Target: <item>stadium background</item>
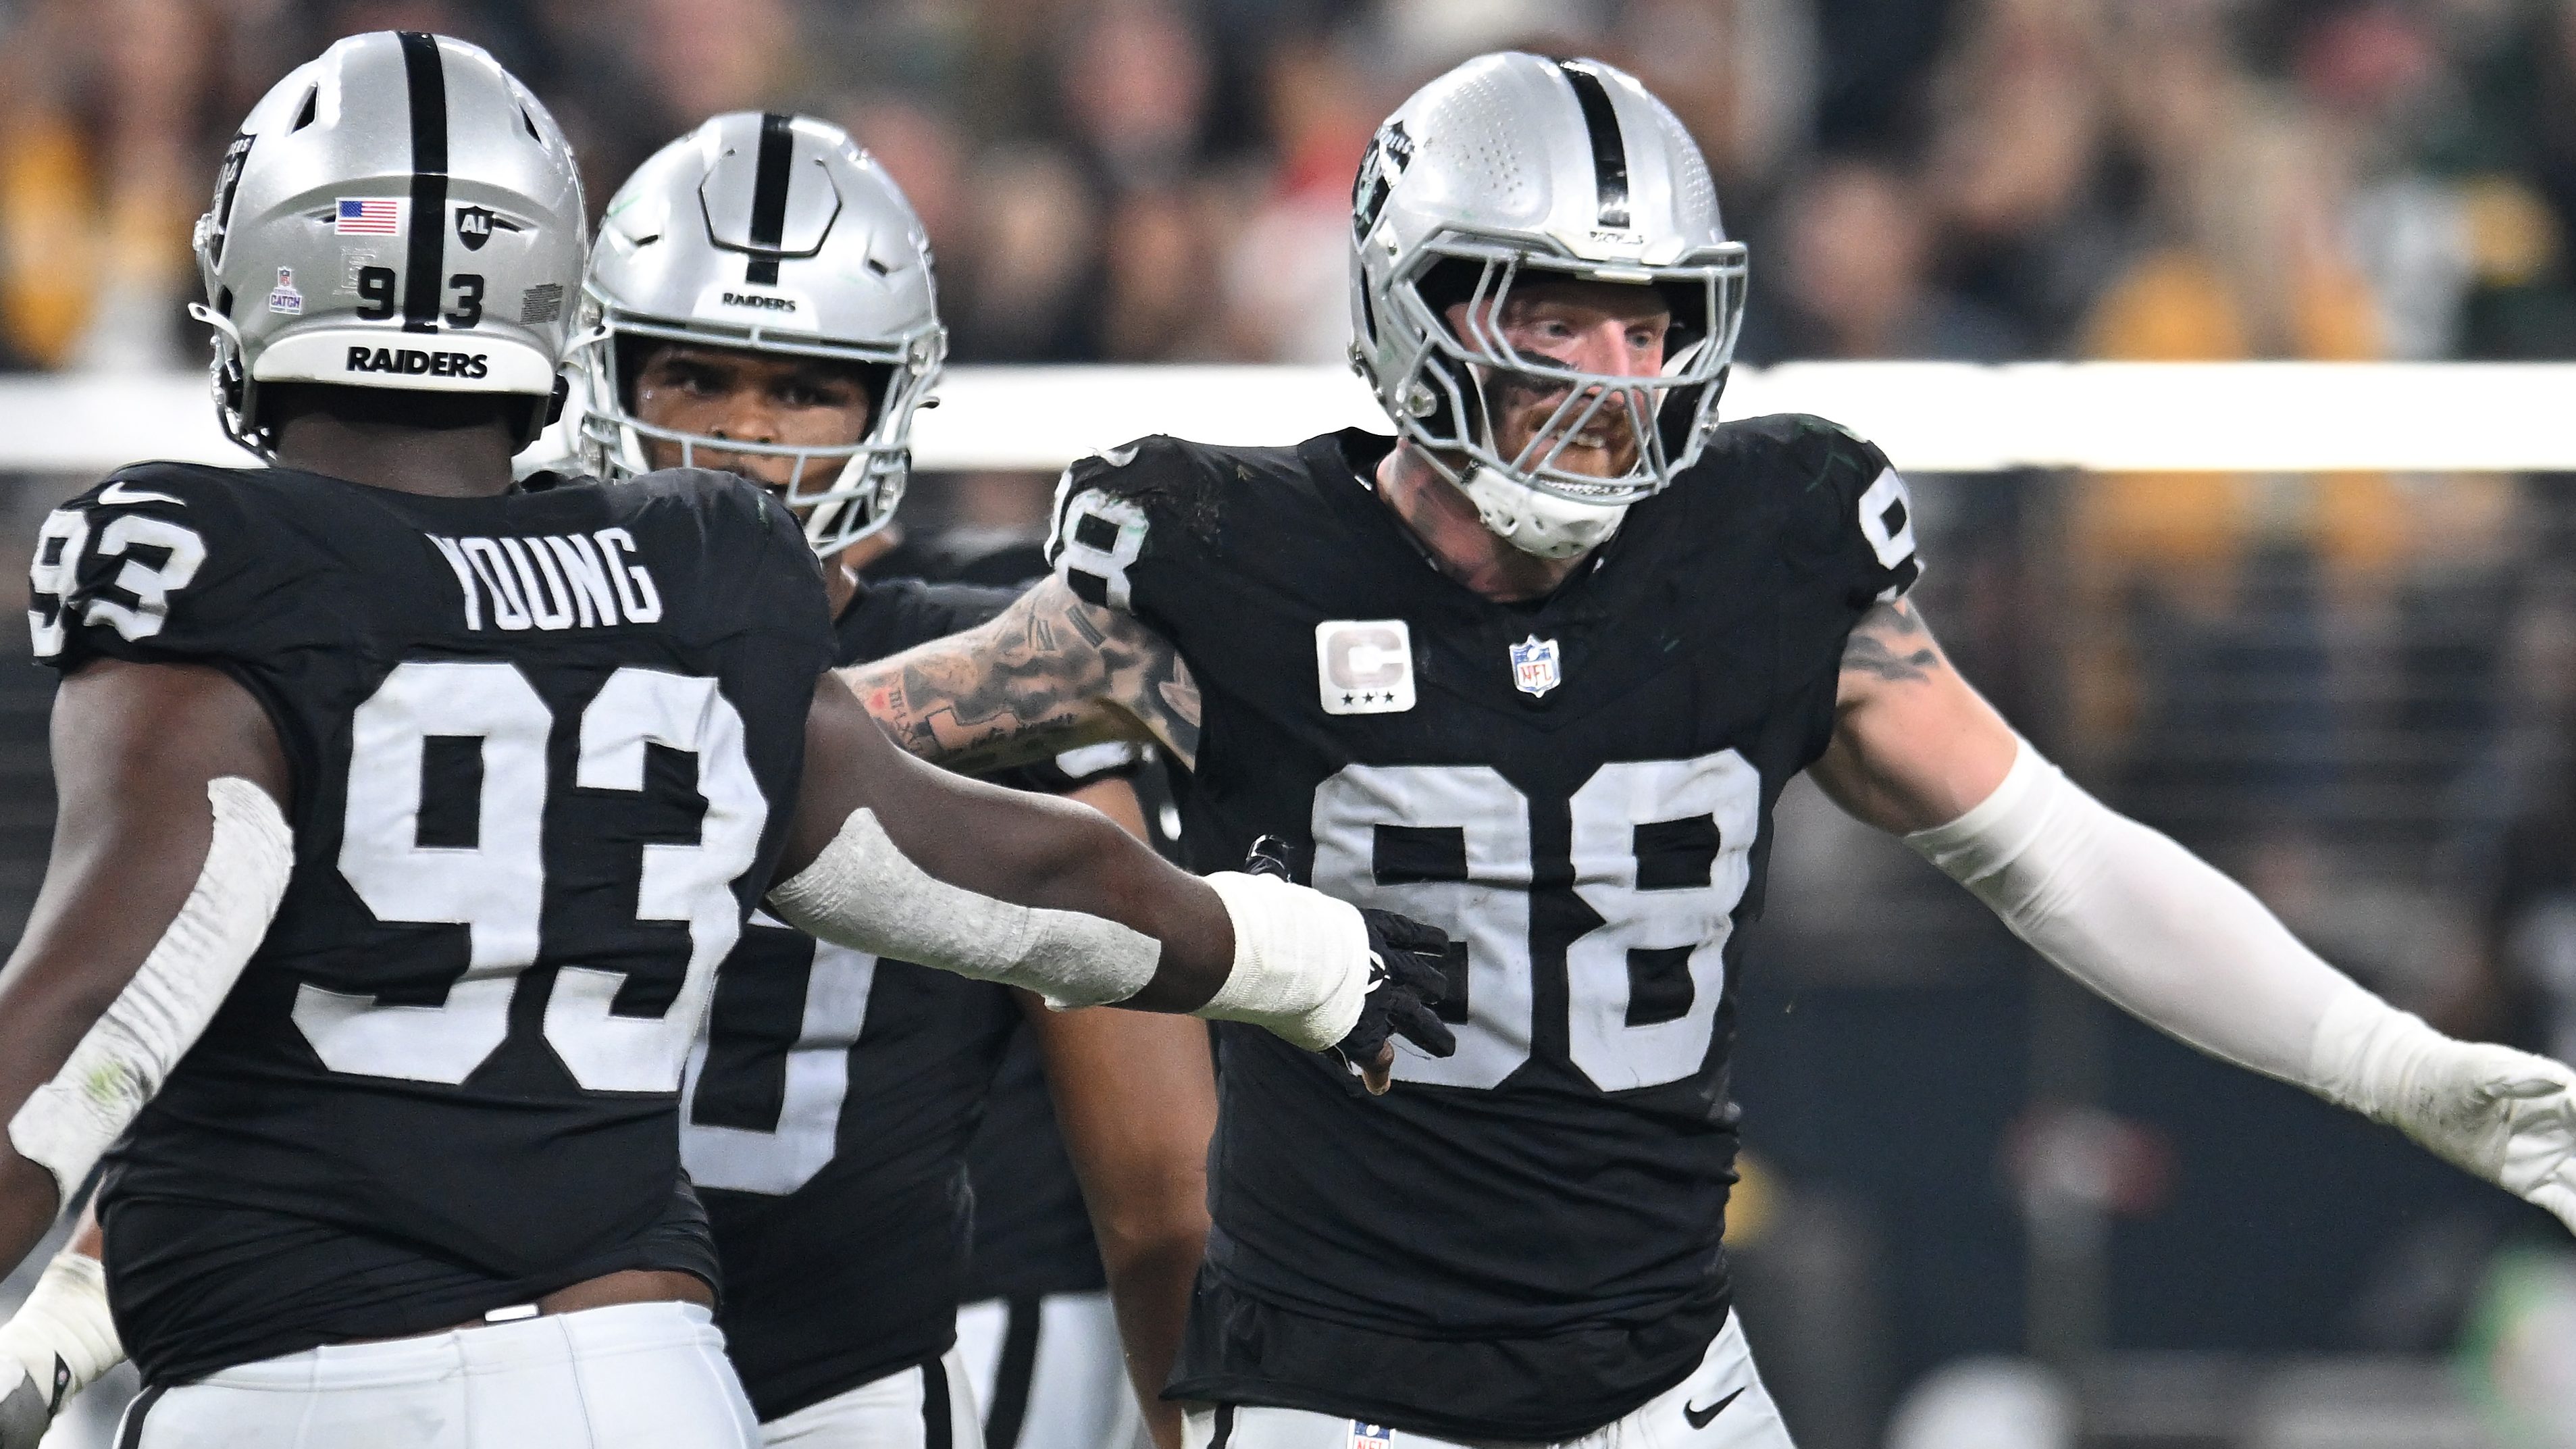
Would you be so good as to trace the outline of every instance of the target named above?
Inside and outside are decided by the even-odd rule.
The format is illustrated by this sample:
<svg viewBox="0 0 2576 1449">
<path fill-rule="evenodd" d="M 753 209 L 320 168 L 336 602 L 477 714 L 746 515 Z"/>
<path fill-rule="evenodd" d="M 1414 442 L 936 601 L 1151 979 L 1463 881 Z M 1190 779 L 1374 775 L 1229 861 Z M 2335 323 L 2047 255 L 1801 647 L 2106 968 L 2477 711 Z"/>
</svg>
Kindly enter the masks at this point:
<svg viewBox="0 0 2576 1449">
<path fill-rule="evenodd" d="M 0 370 L 143 378 L 201 365 L 186 238 L 231 125 L 274 78 L 342 33 L 392 27 L 440 30 L 484 44 L 543 94 L 578 146 L 593 206 L 649 151 L 715 110 L 795 107 L 843 122 L 888 164 L 926 218 L 958 362 L 1337 362 L 1344 344 L 1348 179 L 1375 123 L 1411 86 L 1464 55 L 1506 44 L 1599 55 L 1635 69 L 1699 135 L 1755 274 L 1743 359 L 2526 360 L 2576 357 L 2576 4 L 2565 0 L 200 0 L 0 0 Z M 1839 819 L 1802 786 L 1783 806 L 1773 888 L 1744 985 L 1741 1087 L 1754 1166 L 1736 1220 L 1748 1331 L 1806 1449 L 2092 1446 L 2561 1446 L 2576 1444 L 2576 1255 L 2548 1222 L 2365 1124 L 2176 1047 L 2058 981 L 1910 854 Z M 2019 474 L 1917 476 L 1929 614 L 1968 674 L 2088 785 L 2234 870 L 2337 962 L 2447 1030 L 2576 1054 L 2576 497 L 2561 477 L 2496 474 Z M 43 735 L 48 692 L 9 605 L 0 675 L 0 933 L 13 937 L 40 875 L 51 810 Z M 906 505 L 906 527 L 974 547 L 1038 528 L 1044 475 L 929 475 Z M 0 437 L 0 551 L 14 555 L 81 478 L 10 471 Z M 115 1380 L 48 1442 L 102 1444 Z"/>
</svg>

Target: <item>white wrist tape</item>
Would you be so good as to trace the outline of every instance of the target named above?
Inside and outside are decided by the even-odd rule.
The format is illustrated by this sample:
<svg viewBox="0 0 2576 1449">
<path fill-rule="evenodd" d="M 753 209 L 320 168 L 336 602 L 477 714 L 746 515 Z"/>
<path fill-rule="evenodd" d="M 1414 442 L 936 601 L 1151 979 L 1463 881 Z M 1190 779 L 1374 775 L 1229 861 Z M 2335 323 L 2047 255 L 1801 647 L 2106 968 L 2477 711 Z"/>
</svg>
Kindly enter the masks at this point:
<svg viewBox="0 0 2576 1449">
<path fill-rule="evenodd" d="M 264 937 L 293 870 L 292 831 L 263 789 L 239 777 L 220 777 L 206 786 L 214 817 L 211 842 L 201 874 L 177 915 L 127 985 L 80 1041 L 54 1078 L 31 1094 L 8 1123 L 9 1140 L 20 1154 L 50 1170 L 65 1203 L 198 1038 Z"/>
<path fill-rule="evenodd" d="M 111 1316 L 102 1264 L 98 1259 L 67 1250 L 54 1257 L 21 1307 L 0 1329 L 0 1354 L 25 1366 L 47 1404 L 47 1413 L 58 1412 L 64 1402 L 124 1359 L 125 1353 Z"/>
<path fill-rule="evenodd" d="M 1367 927 L 1357 908 L 1316 891 L 1269 876 L 1226 871 L 1203 877 L 1223 901 L 1233 926 L 1235 950 L 1229 975 L 1216 994 L 1193 1014 L 1257 1025 L 1312 1052 L 1332 1048 L 1356 1027 L 1368 991 L 1371 957 Z"/>
<path fill-rule="evenodd" d="M 1077 912 L 1020 906 L 939 881 L 915 865 L 887 835 L 871 809 L 854 811 L 832 841 L 803 872 L 770 891 L 769 902 L 783 920 L 815 937 L 875 954 L 1032 990 L 1057 1009 L 1122 1002 L 1150 983 L 1160 963 L 1161 942 L 1114 921 Z"/>
<path fill-rule="evenodd" d="M 2399 1015 L 2309 951 L 2250 893 L 2167 837 L 2106 808 L 2023 742 L 2008 776 L 1988 799 L 1949 824 L 1908 835 L 1905 842 L 1985 901 L 2019 937 L 2060 968 L 2139 1018 L 2214 1056 L 2330 1096 L 2337 1092 L 2315 1063 L 2319 1032 L 2329 1013 Z"/>
</svg>

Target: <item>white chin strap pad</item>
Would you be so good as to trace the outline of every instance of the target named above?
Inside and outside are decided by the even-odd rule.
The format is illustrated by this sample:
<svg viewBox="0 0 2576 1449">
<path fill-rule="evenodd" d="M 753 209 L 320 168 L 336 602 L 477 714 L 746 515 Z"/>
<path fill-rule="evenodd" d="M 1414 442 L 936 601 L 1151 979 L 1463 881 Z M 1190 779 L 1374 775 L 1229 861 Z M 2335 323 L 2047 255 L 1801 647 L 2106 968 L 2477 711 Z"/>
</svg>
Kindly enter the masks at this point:
<svg viewBox="0 0 2576 1449">
<path fill-rule="evenodd" d="M 212 837 L 203 870 L 180 911 L 124 989 L 76 1046 L 57 1074 L 32 1094 L 8 1123 L 9 1140 L 20 1154 L 51 1171 L 65 1203 L 196 1041 L 258 947 L 279 905 L 293 868 L 293 835 L 274 801 L 259 787 L 239 777 L 219 777 L 206 786 L 213 813 Z"/>
<path fill-rule="evenodd" d="M 837 835 L 805 870 L 771 890 L 768 900 L 781 919 L 813 936 L 851 948 L 1034 991 L 1057 1010 L 1125 1001 L 1151 981 L 1160 963 L 1160 942 L 1116 922 L 1077 912 L 1020 906 L 939 881 L 915 865 L 888 836 L 870 808 L 852 812 Z"/>
<path fill-rule="evenodd" d="M 1203 878 L 1222 900 L 1234 931 L 1235 949 L 1229 975 L 1216 994 L 1193 1014 L 1203 1017 L 1255 1024 L 1308 1051 L 1323 1051 L 1342 1041 L 1357 1026 L 1369 986 L 1371 955 L 1367 925 L 1357 908 L 1314 890 L 1268 876 L 1223 871 Z"/>
<path fill-rule="evenodd" d="M 2398 1015 L 2302 945 L 2251 893 L 2162 834 L 2102 806 L 2023 741 L 2008 775 L 1988 799 L 1947 825 L 1907 835 L 1906 843 L 1985 901 L 2019 937 L 2056 965 L 2135 1016 L 2210 1054 L 2342 1101 L 2350 1087 L 2326 1079 L 2315 1052 L 2327 1017 Z"/>
<path fill-rule="evenodd" d="M 1627 505 L 1587 504 L 1551 495 L 1482 465 L 1476 465 L 1456 484 L 1475 506 L 1482 526 L 1516 549 L 1540 558 L 1560 559 L 1578 556 L 1609 540 L 1623 521 Z"/>
</svg>

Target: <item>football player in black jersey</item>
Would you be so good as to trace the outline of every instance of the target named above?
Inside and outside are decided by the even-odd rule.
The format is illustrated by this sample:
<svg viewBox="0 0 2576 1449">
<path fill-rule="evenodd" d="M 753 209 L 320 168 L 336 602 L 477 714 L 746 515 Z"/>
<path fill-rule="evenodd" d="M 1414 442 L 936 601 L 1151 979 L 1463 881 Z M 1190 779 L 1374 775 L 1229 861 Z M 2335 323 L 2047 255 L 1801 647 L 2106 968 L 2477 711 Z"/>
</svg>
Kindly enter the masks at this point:
<svg viewBox="0 0 2576 1449">
<path fill-rule="evenodd" d="M 1135 1382 L 1149 1401 L 1169 1370 L 1205 1229 L 1204 1162 L 1215 1102 L 1205 1028 L 1188 1020 L 1118 1011 L 1050 1012 L 1030 994 L 823 944 L 760 914 L 718 975 L 710 1022 L 683 1089 L 682 1158 L 708 1210 L 727 1290 L 719 1322 L 769 1443 L 856 1449 L 972 1446 L 981 1435 L 971 1371 L 954 1347 L 969 1228 L 984 1202 L 1026 1188 L 1009 1178 L 969 1195 L 964 1152 L 1007 1051 L 1023 1026 L 1035 1033 L 1083 1181 L 1107 1231 L 1095 1252 L 1078 1196 L 1063 1206 L 1097 1277 L 1103 1253 L 1133 1340 Z M 613 478 L 694 461 L 760 481 L 798 512 L 824 569 L 842 663 L 866 662 L 986 621 L 1018 590 L 897 578 L 863 581 L 857 569 L 884 548 L 906 480 L 910 417 L 934 380 L 942 348 L 929 249 L 917 219 L 891 180 L 837 128 L 811 117 L 743 113 L 716 117 L 648 160 L 611 200 L 585 288 L 604 321 L 585 347 L 585 454 L 593 472 Z M 1109 1449 L 1103 1415 L 1132 1434 L 1136 1418 L 1115 1324 L 1088 1342 L 1100 1352 L 1048 1398 L 1001 1406 L 1018 1421 L 1089 1436 L 1083 1449 Z M 770 284 L 742 283 L 737 246 L 767 204 L 793 249 Z M 1115 777 L 1084 785 L 1049 764 L 1047 783 L 1144 828 L 1132 790 Z M 1160 1430 L 1177 1445 L 1178 1414 L 1162 1409 Z"/>
<path fill-rule="evenodd" d="M 584 251 L 580 189 L 566 142 L 536 99 L 477 48 L 422 33 L 352 36 L 280 82 L 244 122 L 197 233 L 224 425 L 271 469 L 135 464 L 47 518 L 31 575 L 36 652 L 64 672 L 52 732 L 61 810 L 45 886 L 0 987 L 0 1262 L 15 1264 L 102 1158 L 108 1294 L 146 1384 L 119 1437 L 124 1445 L 753 1445 L 757 1428 L 710 1319 L 718 1275 L 703 1213 L 680 1172 L 676 1096 L 714 974 L 757 901 L 825 941 L 1029 988 L 1064 1006 L 1108 1003 L 1258 1022 L 1384 1072 L 1397 1030 L 1436 1043 L 1437 932 L 1253 874 L 1192 880 L 1095 813 L 961 780 L 902 756 L 827 669 L 835 646 L 814 554 L 789 511 L 733 476 L 680 468 L 612 488 L 551 474 L 514 486 L 508 460 L 546 421 Z M 40 1424 L 78 1375 L 66 1356 L 20 1361 L 0 1366 L 0 1425 Z M 778 236 L 758 230 L 742 252 L 748 281 L 779 263 Z"/>
<path fill-rule="evenodd" d="M 1779 1447 L 1787 1439 L 1731 1318 L 1722 1231 L 1738 1124 L 1727 1090 L 1739 929 L 1759 907 L 1773 801 L 1801 769 L 1855 816 L 1902 836 L 1978 894 L 2044 955 L 2138 1015 L 2202 1048 L 2395 1124 L 2446 1157 L 2576 1222 L 2576 1075 L 2539 1057 L 2443 1038 L 2338 975 L 2218 872 L 2070 785 L 1956 675 L 1905 595 L 1919 571 L 1904 485 L 1877 449 L 1828 422 L 1794 415 L 1715 425 L 1714 409 L 1743 299 L 1744 251 L 1724 238 L 1706 165 L 1669 109 L 1612 66 L 1505 53 L 1475 59 L 1416 93 L 1379 132 L 1354 187 L 1354 350 L 1399 436 L 1346 432 L 1287 448 L 1224 448 L 1156 436 L 1078 463 L 1065 475 L 1052 545 L 1060 572 L 988 626 L 852 673 L 873 712 L 924 757 L 988 763 L 1086 738 L 1149 734 L 1184 764 L 1184 840 L 1203 865 L 1235 860 L 1258 835 L 1284 838 L 1298 875 L 1345 899 L 1395 907 L 1448 928 L 1455 1056 L 1399 1055 L 1406 1091 L 1374 1105 L 1332 1065 L 1223 1027 L 1209 1247 L 1171 1395 L 1191 1401 L 1189 1440 L 1239 1449 L 1340 1449 L 1380 1442 Z"/>
</svg>

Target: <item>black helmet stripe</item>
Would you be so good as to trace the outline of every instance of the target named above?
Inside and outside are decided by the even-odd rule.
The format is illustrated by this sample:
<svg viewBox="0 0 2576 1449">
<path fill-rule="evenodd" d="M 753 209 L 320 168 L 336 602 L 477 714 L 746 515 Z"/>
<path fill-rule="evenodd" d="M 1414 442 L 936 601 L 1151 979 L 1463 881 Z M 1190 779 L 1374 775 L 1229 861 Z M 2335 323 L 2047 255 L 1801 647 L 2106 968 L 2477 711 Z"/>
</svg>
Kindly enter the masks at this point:
<svg viewBox="0 0 2576 1449">
<path fill-rule="evenodd" d="M 1586 63 L 1565 60 L 1558 65 L 1570 83 L 1588 129 L 1596 177 L 1599 225 L 1625 229 L 1630 223 L 1628 167 L 1623 137 L 1613 102 L 1598 73 Z"/>
<path fill-rule="evenodd" d="M 408 96 L 413 171 L 403 289 L 404 331 L 437 332 L 443 273 L 449 165 L 449 130 L 442 61 L 435 36 L 418 32 L 399 32 Z"/>
<path fill-rule="evenodd" d="M 777 249 L 781 246 L 793 150 L 792 117 L 777 113 L 763 113 L 748 240 L 755 253 L 747 268 L 746 283 L 776 286 L 779 272 Z"/>
</svg>

